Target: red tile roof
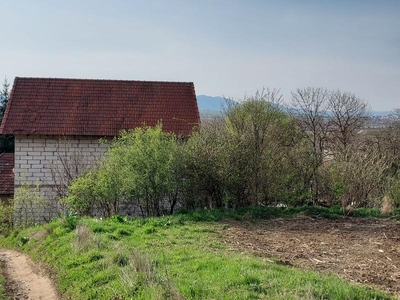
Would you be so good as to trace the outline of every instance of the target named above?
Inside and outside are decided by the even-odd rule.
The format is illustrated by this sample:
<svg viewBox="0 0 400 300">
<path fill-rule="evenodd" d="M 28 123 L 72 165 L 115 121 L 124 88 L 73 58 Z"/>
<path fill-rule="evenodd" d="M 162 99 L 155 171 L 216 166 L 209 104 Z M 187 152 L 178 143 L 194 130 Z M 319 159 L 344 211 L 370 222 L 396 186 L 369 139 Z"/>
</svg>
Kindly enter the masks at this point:
<svg viewBox="0 0 400 300">
<path fill-rule="evenodd" d="M 14 165 L 14 154 L 12 153 L 4 153 L 0 154 L 0 195 L 10 195 L 14 193 L 14 175 L 13 171 Z"/>
<path fill-rule="evenodd" d="M 123 129 L 130 129 L 144 125 L 154 126 L 160 120 L 163 124 L 163 130 L 180 135 L 188 135 L 200 121 L 196 98 L 193 83 L 179 82 L 125 81 L 115 80 L 63 79 L 47 78 L 20 78 L 16 77 L 4 117 L 3 122 L 0 127 L 0 133 L 9 134 L 78 135 L 115 136 Z"/>
</svg>

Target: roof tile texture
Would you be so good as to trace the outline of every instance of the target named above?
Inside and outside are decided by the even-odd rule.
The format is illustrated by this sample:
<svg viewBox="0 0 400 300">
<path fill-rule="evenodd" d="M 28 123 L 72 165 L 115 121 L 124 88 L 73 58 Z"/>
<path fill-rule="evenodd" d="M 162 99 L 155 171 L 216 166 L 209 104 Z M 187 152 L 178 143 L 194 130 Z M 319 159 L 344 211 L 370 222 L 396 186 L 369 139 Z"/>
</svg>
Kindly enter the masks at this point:
<svg viewBox="0 0 400 300">
<path fill-rule="evenodd" d="M 200 121 L 196 98 L 193 83 L 183 82 L 163 82 L 75 79 L 37 78 L 22 78 L 16 77 L 2 124 L 0 128 L 0 133 L 13 134 L 76 135 L 115 136 L 123 129 L 131 129 L 144 125 L 152 126 L 161 120 L 164 131 L 173 132 L 178 135 L 186 135 L 190 134 L 194 126 L 198 125 Z"/>
<path fill-rule="evenodd" d="M 14 175 L 13 171 L 14 165 L 14 154 L 12 153 L 4 153 L 0 154 L 0 195 L 10 195 L 14 193 Z"/>
</svg>

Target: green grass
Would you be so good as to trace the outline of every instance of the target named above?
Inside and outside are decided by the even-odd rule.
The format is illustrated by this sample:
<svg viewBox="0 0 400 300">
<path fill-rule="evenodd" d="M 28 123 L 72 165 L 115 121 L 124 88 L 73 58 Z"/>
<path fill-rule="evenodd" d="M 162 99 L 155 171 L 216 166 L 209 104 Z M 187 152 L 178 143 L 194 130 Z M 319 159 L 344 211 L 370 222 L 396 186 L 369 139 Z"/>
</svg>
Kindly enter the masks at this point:
<svg viewBox="0 0 400 300">
<path fill-rule="evenodd" d="M 222 242 L 221 232 L 229 230 L 222 220 L 229 218 L 252 220 L 259 218 L 269 218 L 276 214 L 283 217 L 289 217 L 301 213 L 308 215 L 335 217 L 335 213 L 324 209 L 299 211 L 291 209 L 251 208 L 237 211 L 225 210 L 191 212 L 174 216 L 139 220 L 128 220 L 117 217 L 107 220 L 71 218 L 67 220 L 59 219 L 44 225 L 13 232 L 6 237 L 0 238 L 0 245 L 17 248 L 28 253 L 33 259 L 45 262 L 54 272 L 57 285 L 64 297 L 74 299 L 392 299 L 389 295 L 367 287 L 352 285 L 334 276 L 323 275 L 310 271 L 274 264 L 268 259 L 234 251 L 230 245 Z"/>
<path fill-rule="evenodd" d="M 10 299 L 7 294 L 6 289 L 6 279 L 2 273 L 1 271 L 0 274 L 0 299 L 6 300 Z M 3 262 L 0 262 L 0 269 L 3 270 Z"/>
</svg>

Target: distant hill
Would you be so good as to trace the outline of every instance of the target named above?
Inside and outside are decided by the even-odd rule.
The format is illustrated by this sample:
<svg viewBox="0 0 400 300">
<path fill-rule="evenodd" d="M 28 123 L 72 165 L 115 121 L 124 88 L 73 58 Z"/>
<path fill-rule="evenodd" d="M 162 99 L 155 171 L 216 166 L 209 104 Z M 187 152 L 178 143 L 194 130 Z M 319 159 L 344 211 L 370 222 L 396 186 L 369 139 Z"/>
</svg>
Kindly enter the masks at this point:
<svg viewBox="0 0 400 300">
<path fill-rule="evenodd" d="M 393 111 L 371 111 L 371 115 L 374 116 L 387 116 L 393 113 Z"/>
<path fill-rule="evenodd" d="M 216 97 L 204 95 L 197 95 L 197 101 L 199 110 L 202 111 L 206 110 L 211 111 L 221 111 L 221 109 L 224 105 L 226 100 L 222 97 L 216 96 Z"/>
</svg>

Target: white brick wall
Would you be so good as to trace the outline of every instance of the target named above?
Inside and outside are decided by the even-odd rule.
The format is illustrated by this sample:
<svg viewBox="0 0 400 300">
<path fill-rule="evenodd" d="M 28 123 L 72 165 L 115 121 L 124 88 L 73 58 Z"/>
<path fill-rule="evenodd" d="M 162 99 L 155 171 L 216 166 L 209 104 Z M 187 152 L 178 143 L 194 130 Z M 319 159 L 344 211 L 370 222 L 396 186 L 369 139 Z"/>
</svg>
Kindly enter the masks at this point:
<svg viewBox="0 0 400 300">
<path fill-rule="evenodd" d="M 78 136 L 62 137 L 35 135 L 29 136 L 15 135 L 15 186 L 17 187 L 21 185 L 23 181 L 33 186 L 38 182 L 41 186 L 41 192 L 45 199 L 52 202 L 54 207 L 58 207 L 54 200 L 54 195 L 51 191 L 55 184 L 57 184 L 57 176 L 52 175 L 62 168 L 60 157 L 66 160 L 71 160 L 71 157 L 76 157 L 83 165 L 87 171 L 95 161 L 99 160 L 104 152 L 106 152 L 109 146 L 108 144 L 100 144 L 97 137 Z"/>
<path fill-rule="evenodd" d="M 73 155 L 78 156 L 79 160 L 83 159 L 89 163 L 98 160 L 101 156 L 108 148 L 108 144 L 100 144 L 97 137 L 75 136 L 71 137 L 35 136 L 21 136 L 17 135 L 15 141 L 15 182 L 16 186 L 20 185 L 21 179 L 25 180 L 30 184 L 35 184 L 38 182 L 43 185 L 55 185 L 54 181 L 51 175 L 51 170 L 60 165 L 60 157 L 67 159 L 68 156 Z"/>
</svg>

